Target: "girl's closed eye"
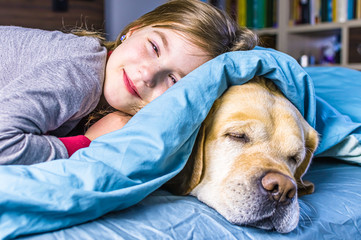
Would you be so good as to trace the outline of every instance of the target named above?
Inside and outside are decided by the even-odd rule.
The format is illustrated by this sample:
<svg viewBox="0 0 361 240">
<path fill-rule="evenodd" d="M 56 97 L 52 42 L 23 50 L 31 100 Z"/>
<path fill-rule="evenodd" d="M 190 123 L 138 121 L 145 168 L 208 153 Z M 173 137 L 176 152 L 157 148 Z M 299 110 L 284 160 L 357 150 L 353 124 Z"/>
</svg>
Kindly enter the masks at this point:
<svg viewBox="0 0 361 240">
<path fill-rule="evenodd" d="M 158 46 L 153 41 L 149 40 L 148 40 L 151 45 L 151 46 L 153 50 L 157 56 L 158 58 L 160 56 L 160 52 Z"/>
<path fill-rule="evenodd" d="M 169 79 L 172 81 L 172 85 L 173 84 L 177 83 L 178 80 L 172 75 L 169 75 Z"/>
</svg>

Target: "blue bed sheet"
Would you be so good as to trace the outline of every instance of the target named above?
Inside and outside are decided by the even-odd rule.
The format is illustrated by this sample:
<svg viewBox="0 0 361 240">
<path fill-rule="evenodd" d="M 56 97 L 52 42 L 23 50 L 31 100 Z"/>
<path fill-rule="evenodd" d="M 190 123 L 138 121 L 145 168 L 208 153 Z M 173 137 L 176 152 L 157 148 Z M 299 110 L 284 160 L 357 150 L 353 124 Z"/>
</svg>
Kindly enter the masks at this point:
<svg viewBox="0 0 361 240">
<path fill-rule="evenodd" d="M 266 231 L 250 227 L 232 225 L 215 211 L 191 196 L 183 197 L 172 195 L 165 191 L 158 190 L 136 205 L 123 211 L 111 213 L 97 220 L 62 230 L 30 237 L 22 238 L 31 240 L 90 239 L 120 239 L 133 240 L 146 239 L 169 240 L 174 239 L 189 240 L 198 239 L 217 240 L 221 239 L 234 240 L 246 239 L 250 240 L 285 239 L 310 240 L 333 239 L 361 239 L 361 167 L 343 163 L 337 160 L 324 158 L 315 160 L 305 178 L 315 183 L 316 191 L 311 195 L 307 195 L 300 198 L 301 215 L 299 225 L 295 230 L 288 234 Z"/>
<path fill-rule="evenodd" d="M 93 141 L 89 148 L 80 149 L 69 159 L 60 159 L 55 161 L 28 166 L 0 166 L 0 238 L 10 238 L 21 235 L 51 231 L 71 226 L 95 219 L 110 212 L 127 208 L 139 202 L 179 172 L 187 161 L 200 125 L 206 116 L 214 101 L 231 85 L 245 83 L 256 75 L 261 75 L 273 80 L 293 104 L 297 107 L 308 122 L 320 132 L 322 141 L 318 150 L 319 155 L 330 150 L 359 128 L 360 123 L 352 122 L 352 124 L 328 102 L 317 96 L 310 76 L 300 67 L 296 61 L 287 55 L 273 50 L 259 48 L 249 51 L 226 53 L 199 67 L 134 116 L 123 129 L 107 134 Z M 350 94 L 355 94 L 358 89 L 354 89 Z M 337 145 L 338 150 L 343 148 Z"/>
</svg>

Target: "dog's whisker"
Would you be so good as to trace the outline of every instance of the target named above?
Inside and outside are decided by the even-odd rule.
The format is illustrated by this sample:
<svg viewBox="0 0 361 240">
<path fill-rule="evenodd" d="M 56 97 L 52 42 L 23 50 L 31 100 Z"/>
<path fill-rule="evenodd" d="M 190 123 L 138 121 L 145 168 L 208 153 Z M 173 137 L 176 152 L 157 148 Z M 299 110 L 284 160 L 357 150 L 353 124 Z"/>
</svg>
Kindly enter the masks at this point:
<svg viewBox="0 0 361 240">
<path fill-rule="evenodd" d="M 303 202 L 302 206 L 300 208 L 300 221 L 304 223 L 305 223 L 309 222 L 312 226 L 312 222 L 313 222 L 311 217 L 309 216 L 307 212 L 316 212 L 316 209 L 311 205 L 306 202 Z"/>
</svg>

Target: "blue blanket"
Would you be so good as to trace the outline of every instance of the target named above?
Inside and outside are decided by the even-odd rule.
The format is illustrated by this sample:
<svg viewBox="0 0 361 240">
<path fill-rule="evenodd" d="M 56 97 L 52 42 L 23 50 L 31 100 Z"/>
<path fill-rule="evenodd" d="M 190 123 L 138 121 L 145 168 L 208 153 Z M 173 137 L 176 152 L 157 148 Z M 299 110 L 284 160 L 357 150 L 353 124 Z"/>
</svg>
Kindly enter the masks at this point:
<svg viewBox="0 0 361 240">
<path fill-rule="evenodd" d="M 245 83 L 256 75 L 262 75 L 274 81 L 287 97 L 300 111 L 311 126 L 317 127 L 322 136 L 347 136 L 358 128 L 357 124 L 350 129 L 337 128 L 336 133 L 333 127 L 344 124 L 343 120 L 327 122 L 327 114 L 342 116 L 325 101 L 320 98 L 316 99 L 314 86 L 308 74 L 289 56 L 273 50 L 259 48 L 250 51 L 226 53 L 199 67 L 134 116 L 123 129 L 107 134 L 93 141 L 89 148 L 81 149 L 69 159 L 62 159 L 30 166 L 0 166 L 0 238 L 10 238 L 21 235 L 55 230 L 94 219 L 111 211 L 123 209 L 136 204 L 179 172 L 187 161 L 200 126 L 215 100 L 231 85 Z M 330 141 L 326 138 L 322 139 L 320 154 L 338 144 L 343 138 Z M 318 115 L 323 121 L 317 121 L 316 110 Z"/>
</svg>

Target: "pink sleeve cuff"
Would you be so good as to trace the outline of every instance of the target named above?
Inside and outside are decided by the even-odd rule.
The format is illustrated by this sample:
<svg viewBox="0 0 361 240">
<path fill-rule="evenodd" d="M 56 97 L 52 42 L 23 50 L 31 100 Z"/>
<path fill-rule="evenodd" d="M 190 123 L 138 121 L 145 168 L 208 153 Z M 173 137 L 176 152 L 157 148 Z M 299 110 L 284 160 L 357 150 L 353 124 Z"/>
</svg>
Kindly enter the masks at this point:
<svg viewBox="0 0 361 240">
<path fill-rule="evenodd" d="M 78 135 L 78 136 L 65 137 L 59 138 L 65 146 L 68 152 L 69 157 L 75 152 L 78 150 L 89 146 L 91 142 L 86 136 L 82 135 Z"/>
</svg>

